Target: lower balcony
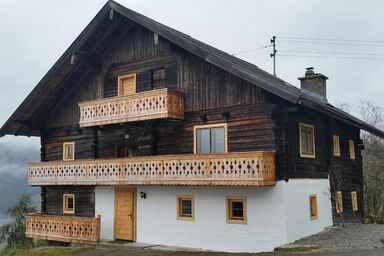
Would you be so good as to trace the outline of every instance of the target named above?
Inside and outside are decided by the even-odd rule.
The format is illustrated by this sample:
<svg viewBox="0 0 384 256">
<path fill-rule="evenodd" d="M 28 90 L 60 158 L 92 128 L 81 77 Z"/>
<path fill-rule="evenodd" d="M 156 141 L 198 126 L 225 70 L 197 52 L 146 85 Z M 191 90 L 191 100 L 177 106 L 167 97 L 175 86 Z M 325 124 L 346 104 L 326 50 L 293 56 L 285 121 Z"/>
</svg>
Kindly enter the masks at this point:
<svg viewBox="0 0 384 256">
<path fill-rule="evenodd" d="M 275 185 L 276 181 L 275 164 L 275 156 L 274 152 L 235 152 L 237 153 L 214 154 L 169 155 L 165 156 L 148 156 L 128 158 L 102 159 L 50 162 L 33 163 L 29 165 L 28 181 L 29 185 L 149 185 L 237 185 L 266 186 Z"/>
<path fill-rule="evenodd" d="M 62 216 L 41 214 L 29 214 L 25 216 L 26 222 L 26 229 L 25 233 L 26 237 L 37 239 L 46 240 L 57 241 L 69 243 L 94 244 L 99 242 L 100 234 L 100 217 L 96 218 Z"/>
</svg>

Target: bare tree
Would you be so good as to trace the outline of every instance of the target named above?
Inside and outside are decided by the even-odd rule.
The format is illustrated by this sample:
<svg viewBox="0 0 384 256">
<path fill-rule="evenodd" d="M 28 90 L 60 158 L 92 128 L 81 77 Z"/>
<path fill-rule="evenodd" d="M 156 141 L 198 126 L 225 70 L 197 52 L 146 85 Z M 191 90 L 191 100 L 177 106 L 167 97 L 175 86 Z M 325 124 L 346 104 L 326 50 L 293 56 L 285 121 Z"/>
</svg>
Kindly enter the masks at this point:
<svg viewBox="0 0 384 256">
<path fill-rule="evenodd" d="M 366 215 L 370 220 L 370 221 L 384 223 L 384 161 L 383 157 L 384 147 L 384 141 L 383 139 L 363 131 L 362 136 L 365 146 L 363 153 L 364 186 L 364 188 Z M 384 129 L 384 110 L 382 107 L 366 101 L 361 101 L 358 106 L 358 112 L 361 118 L 366 122 L 380 129 Z"/>
</svg>

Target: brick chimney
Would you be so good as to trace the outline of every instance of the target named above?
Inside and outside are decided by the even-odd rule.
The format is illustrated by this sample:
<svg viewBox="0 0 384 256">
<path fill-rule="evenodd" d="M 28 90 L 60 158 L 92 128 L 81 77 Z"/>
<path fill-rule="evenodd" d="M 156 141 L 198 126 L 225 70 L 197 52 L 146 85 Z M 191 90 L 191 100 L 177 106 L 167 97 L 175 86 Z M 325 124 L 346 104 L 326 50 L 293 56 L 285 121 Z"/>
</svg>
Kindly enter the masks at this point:
<svg viewBox="0 0 384 256">
<path fill-rule="evenodd" d="M 326 88 L 326 80 L 329 78 L 324 75 L 319 73 L 315 73 L 312 66 L 308 68 L 306 68 L 305 77 L 301 77 L 297 78 L 301 81 L 301 91 L 302 93 L 320 100 L 327 101 Z"/>
</svg>

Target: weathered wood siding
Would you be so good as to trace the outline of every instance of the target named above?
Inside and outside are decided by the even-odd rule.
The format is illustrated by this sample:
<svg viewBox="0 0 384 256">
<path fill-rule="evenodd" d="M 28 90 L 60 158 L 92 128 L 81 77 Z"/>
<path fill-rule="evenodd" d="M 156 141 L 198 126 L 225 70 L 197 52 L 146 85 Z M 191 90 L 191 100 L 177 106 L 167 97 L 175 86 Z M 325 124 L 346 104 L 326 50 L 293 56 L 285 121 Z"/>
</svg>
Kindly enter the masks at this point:
<svg viewBox="0 0 384 256">
<path fill-rule="evenodd" d="M 353 216 L 351 196 L 351 191 L 356 191 L 357 195 L 359 211 L 355 213 L 357 221 L 361 221 L 364 216 L 363 184 L 362 159 L 361 150 L 358 145 L 360 138 L 359 129 L 349 126 L 337 121 L 331 121 L 330 126 L 330 131 L 331 135 L 339 135 L 340 141 L 340 149 L 341 153 L 340 156 L 333 156 L 333 150 L 331 150 L 330 159 L 330 171 L 332 195 L 335 195 L 336 190 L 341 190 L 342 192 L 344 213 L 343 214 L 344 219 L 349 222 L 353 221 Z M 349 144 L 350 139 L 354 140 L 355 144 L 355 149 L 356 159 L 350 159 Z M 336 214 L 334 200 L 333 203 L 334 220 L 336 223 L 341 222 L 340 215 Z M 332 146 L 334 141 L 330 142 Z"/>
<path fill-rule="evenodd" d="M 329 154 L 331 145 L 328 138 L 330 138 L 328 124 L 328 117 L 311 110 L 302 108 L 298 108 L 297 110 L 287 114 L 287 119 L 285 124 L 286 146 L 285 156 L 287 164 L 287 176 L 290 178 L 328 178 L 328 170 Z M 315 150 L 316 158 L 306 158 L 300 156 L 300 138 L 299 123 L 306 123 L 314 126 L 315 138 Z"/>
<path fill-rule="evenodd" d="M 301 108 L 293 108 L 291 112 L 289 110 L 282 123 L 286 125 L 279 126 L 279 129 L 285 129 L 286 138 L 285 142 L 281 141 L 282 154 L 280 154 L 282 166 L 282 172 L 289 178 L 326 178 L 330 175 L 330 181 L 332 200 L 333 214 L 335 223 L 341 222 L 340 217 L 335 211 L 334 196 L 336 191 L 341 190 L 343 195 L 344 219 L 348 222 L 353 221 L 353 215 L 351 197 L 351 191 L 357 191 L 359 210 L 356 214 L 357 221 L 361 221 L 364 216 L 363 184 L 362 165 L 361 151 L 358 145 L 360 138 L 359 129 L 329 118 L 321 113 L 317 113 L 312 110 Z M 300 148 L 299 122 L 310 124 L 314 126 L 315 134 L 315 144 L 316 158 L 310 158 L 300 157 Z M 340 157 L 333 155 L 333 135 L 338 135 L 340 139 L 340 149 L 341 153 Z M 355 140 L 355 144 L 356 160 L 350 159 L 349 146 L 349 139 Z M 283 166 L 286 165 L 286 170 Z"/>
<path fill-rule="evenodd" d="M 45 186 L 45 208 L 46 213 L 56 215 L 66 215 L 70 216 L 72 215 L 76 216 L 89 217 L 95 217 L 95 199 L 94 186 Z M 75 214 L 63 214 L 63 194 L 75 194 Z"/>
<path fill-rule="evenodd" d="M 75 159 L 92 159 L 96 157 L 96 149 L 97 138 L 95 135 L 95 130 L 91 129 L 80 129 L 74 128 L 64 127 L 62 128 L 49 129 L 44 132 L 42 136 L 44 144 L 42 146 L 43 157 L 42 161 L 54 161 L 63 160 L 63 142 L 75 142 Z"/>
<path fill-rule="evenodd" d="M 132 148 L 137 148 L 137 155 L 156 155 L 179 154 L 189 154 L 193 153 L 193 126 L 198 125 L 218 123 L 228 123 L 228 150 L 231 152 L 254 151 L 275 151 L 274 136 L 274 123 L 271 117 L 273 113 L 275 104 L 264 104 L 259 104 L 229 107 L 212 110 L 197 111 L 187 113 L 185 121 L 181 122 L 164 121 L 152 122 L 143 122 L 121 126 L 106 127 L 98 132 L 98 146 L 99 158 L 106 158 L 117 157 L 117 146 L 126 146 Z M 229 118 L 225 117 L 222 113 L 229 113 Z M 206 121 L 201 120 L 202 116 L 206 117 Z"/>
</svg>

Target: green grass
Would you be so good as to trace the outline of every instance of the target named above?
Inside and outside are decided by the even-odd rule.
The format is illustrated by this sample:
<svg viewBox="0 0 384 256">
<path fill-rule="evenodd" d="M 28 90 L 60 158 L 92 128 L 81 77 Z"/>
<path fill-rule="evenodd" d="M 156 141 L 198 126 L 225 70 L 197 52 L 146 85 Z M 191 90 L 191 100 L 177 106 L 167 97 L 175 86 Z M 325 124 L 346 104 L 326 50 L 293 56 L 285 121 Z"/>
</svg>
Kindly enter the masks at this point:
<svg viewBox="0 0 384 256">
<path fill-rule="evenodd" d="M 26 256 L 24 255 L 33 256 L 55 256 L 72 255 L 76 253 L 80 253 L 85 251 L 88 249 L 84 247 L 80 247 L 76 246 L 77 247 L 40 247 L 28 249 L 20 249 L 8 248 L 0 254 L 0 256 Z"/>
<path fill-rule="evenodd" d="M 383 236 L 380 240 L 381 243 L 384 244 L 384 238 Z"/>
</svg>

